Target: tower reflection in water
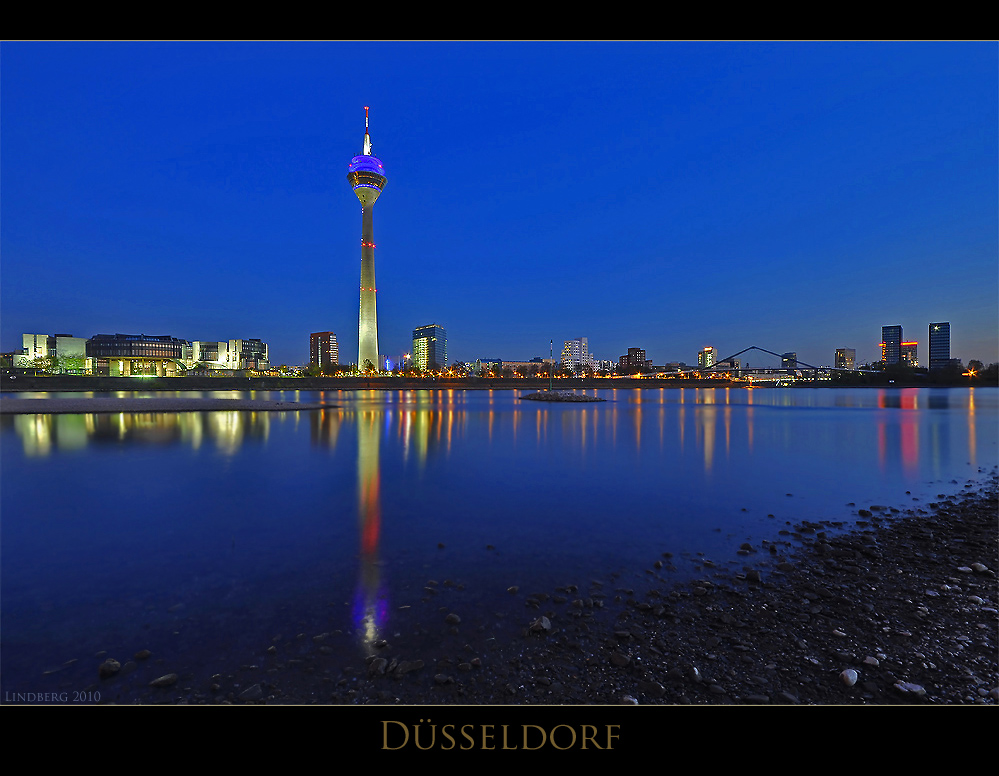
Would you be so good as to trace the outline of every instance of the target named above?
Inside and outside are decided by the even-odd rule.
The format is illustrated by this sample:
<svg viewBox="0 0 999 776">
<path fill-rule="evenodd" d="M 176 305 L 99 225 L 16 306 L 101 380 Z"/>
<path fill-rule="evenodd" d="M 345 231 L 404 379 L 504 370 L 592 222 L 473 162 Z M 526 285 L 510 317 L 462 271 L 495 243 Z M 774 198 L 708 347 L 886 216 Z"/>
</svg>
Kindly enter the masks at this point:
<svg viewBox="0 0 999 776">
<path fill-rule="evenodd" d="M 357 412 L 358 465 L 357 469 L 359 534 L 360 540 L 359 578 L 353 605 L 353 626 L 367 648 L 372 649 L 387 618 L 387 600 L 381 585 L 379 558 L 379 546 L 381 523 L 379 448 L 380 440 L 380 419 L 384 413 L 369 411 Z"/>
</svg>

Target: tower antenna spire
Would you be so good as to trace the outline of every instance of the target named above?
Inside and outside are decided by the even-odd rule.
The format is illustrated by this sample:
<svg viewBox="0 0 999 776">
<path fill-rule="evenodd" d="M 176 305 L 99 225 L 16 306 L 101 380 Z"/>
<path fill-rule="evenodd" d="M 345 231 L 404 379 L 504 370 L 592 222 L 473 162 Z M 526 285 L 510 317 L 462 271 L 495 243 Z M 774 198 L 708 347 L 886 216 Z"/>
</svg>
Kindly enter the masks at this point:
<svg viewBox="0 0 999 776">
<path fill-rule="evenodd" d="M 363 149 L 363 155 L 368 156 L 373 155 L 369 132 L 368 106 L 365 106 L 365 129 Z"/>
</svg>

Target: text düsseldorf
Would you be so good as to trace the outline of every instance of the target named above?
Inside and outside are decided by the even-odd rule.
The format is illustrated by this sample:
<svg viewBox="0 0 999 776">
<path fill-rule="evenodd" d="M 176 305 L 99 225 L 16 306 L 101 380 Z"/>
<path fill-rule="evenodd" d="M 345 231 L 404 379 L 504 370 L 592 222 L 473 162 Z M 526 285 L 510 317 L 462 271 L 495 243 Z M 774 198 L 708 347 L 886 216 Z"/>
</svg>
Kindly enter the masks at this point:
<svg viewBox="0 0 999 776">
<path fill-rule="evenodd" d="M 456 749 L 465 750 L 473 749 L 536 750 L 548 747 L 558 750 L 579 749 L 612 749 L 619 736 L 620 725 L 559 724 L 547 728 L 533 724 L 508 725 L 476 724 L 457 725 L 453 724 L 438 725 L 421 719 L 419 724 L 409 724 L 399 721 L 382 721 L 382 750 L 400 750 L 408 747 L 423 750 L 437 749 L 444 750 Z"/>
</svg>

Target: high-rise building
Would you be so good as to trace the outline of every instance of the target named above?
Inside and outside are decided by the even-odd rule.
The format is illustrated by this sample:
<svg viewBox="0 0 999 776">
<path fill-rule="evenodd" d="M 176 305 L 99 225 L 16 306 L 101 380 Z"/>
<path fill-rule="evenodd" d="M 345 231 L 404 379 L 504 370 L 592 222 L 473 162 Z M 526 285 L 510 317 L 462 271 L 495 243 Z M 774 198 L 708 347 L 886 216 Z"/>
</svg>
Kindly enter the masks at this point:
<svg viewBox="0 0 999 776">
<path fill-rule="evenodd" d="M 900 363 L 906 366 L 914 368 L 919 366 L 917 352 L 917 341 L 900 342 Z"/>
<path fill-rule="evenodd" d="M 855 349 L 847 348 L 838 348 L 835 352 L 835 359 L 834 364 L 837 369 L 844 369 L 853 370 L 855 366 L 856 353 Z"/>
<path fill-rule="evenodd" d="M 793 371 L 797 369 L 797 361 L 796 352 L 787 352 L 782 354 L 781 359 L 781 366 L 782 370 Z"/>
<path fill-rule="evenodd" d="M 414 329 L 413 334 L 412 357 L 413 363 L 422 370 L 438 370 L 447 368 L 447 343 L 446 332 L 444 328 L 435 324 L 431 324 Z"/>
<path fill-rule="evenodd" d="M 382 162 L 373 155 L 368 124 L 368 107 L 365 105 L 365 129 L 362 155 L 352 157 L 347 178 L 362 205 L 361 269 L 358 338 L 358 368 L 362 371 L 379 369 L 379 357 L 377 323 L 372 208 L 384 187 L 386 179 Z"/>
<path fill-rule="evenodd" d="M 310 333 L 310 366 L 317 366 L 323 371 L 338 365 L 338 345 L 336 336 L 334 332 L 329 331 L 325 332 Z"/>
<path fill-rule="evenodd" d="M 900 363 L 901 355 L 902 329 L 902 325 L 882 326 L 882 338 L 881 342 L 882 356 L 881 362 L 885 365 L 894 365 Z"/>
<path fill-rule="evenodd" d="M 929 370 L 945 369 L 950 360 L 950 322 L 929 323 Z"/>
<path fill-rule="evenodd" d="M 588 349 L 588 343 L 587 338 L 582 337 L 576 339 L 564 341 L 561 357 L 561 363 L 575 374 L 580 374 L 587 368 L 594 369 L 594 361 Z"/>
<path fill-rule="evenodd" d="M 697 359 L 698 367 L 706 369 L 711 367 L 717 362 L 717 351 L 715 347 L 711 346 L 707 346 L 698 352 Z"/>
</svg>

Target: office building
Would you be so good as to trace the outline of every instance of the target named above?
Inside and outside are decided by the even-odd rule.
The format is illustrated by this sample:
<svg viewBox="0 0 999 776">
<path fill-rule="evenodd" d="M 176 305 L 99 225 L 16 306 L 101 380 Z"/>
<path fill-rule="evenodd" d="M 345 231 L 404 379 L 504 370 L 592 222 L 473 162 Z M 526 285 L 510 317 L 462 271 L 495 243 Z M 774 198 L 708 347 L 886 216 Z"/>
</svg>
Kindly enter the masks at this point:
<svg viewBox="0 0 999 776">
<path fill-rule="evenodd" d="M 712 346 L 707 346 L 698 352 L 697 359 L 698 368 L 706 369 L 713 367 L 717 360 L 717 350 Z"/>
<path fill-rule="evenodd" d="M 855 367 L 856 353 L 855 349 L 847 348 L 838 348 L 835 352 L 834 366 L 839 369 L 853 370 Z"/>
<path fill-rule="evenodd" d="M 86 342 L 86 369 L 89 374 L 122 377 L 135 376 L 176 376 L 180 374 L 188 345 L 187 341 L 165 335 L 134 335 L 117 333 L 113 335 L 107 334 L 94 335 Z"/>
<path fill-rule="evenodd" d="M 310 366 L 318 367 L 323 371 L 334 368 L 338 365 L 338 345 L 336 336 L 334 332 L 328 331 L 326 332 L 316 332 L 310 334 Z"/>
<path fill-rule="evenodd" d="M 22 334 L 22 357 L 23 361 L 22 365 L 40 358 L 44 358 L 49 355 L 50 347 L 54 350 L 54 337 L 44 334 Z"/>
<path fill-rule="evenodd" d="M 644 372 L 651 372 L 653 368 L 651 360 L 646 358 L 646 350 L 639 348 L 628 348 L 627 354 L 619 357 L 617 369 L 619 373 L 624 374 Z"/>
<path fill-rule="evenodd" d="M 882 338 L 881 342 L 882 358 L 881 360 L 884 365 L 894 365 L 900 363 L 901 355 L 902 329 L 902 325 L 882 326 Z"/>
<path fill-rule="evenodd" d="M 950 326 L 949 322 L 930 323 L 928 328 L 929 336 L 929 370 L 936 370 L 946 368 L 950 361 Z"/>
<path fill-rule="evenodd" d="M 269 368 L 269 347 L 259 339 L 238 339 L 229 341 L 229 348 L 234 369 L 245 370 L 245 369 L 262 370 Z"/>
<path fill-rule="evenodd" d="M 23 368 L 40 367 L 58 374 L 80 374 L 84 373 L 87 340 L 67 334 L 46 335 L 42 334 L 22 334 L 22 352 L 14 354 L 13 365 Z"/>
<path fill-rule="evenodd" d="M 787 352 L 782 354 L 781 359 L 781 369 L 791 372 L 797 369 L 797 363 L 796 352 Z"/>
<path fill-rule="evenodd" d="M 412 359 L 415 366 L 424 371 L 435 371 L 447 368 L 447 343 L 446 332 L 444 328 L 435 324 L 430 324 L 413 330 Z"/>
<path fill-rule="evenodd" d="M 383 163 L 373 155 L 368 124 L 368 107 L 365 105 L 365 128 L 362 155 L 352 157 L 347 178 L 362 205 L 361 269 L 358 335 L 358 369 L 362 371 L 379 370 L 379 358 L 377 320 L 372 209 L 386 182 Z"/>
<path fill-rule="evenodd" d="M 914 368 L 919 366 L 917 352 L 917 341 L 900 342 L 900 363 L 906 366 Z"/>
</svg>

